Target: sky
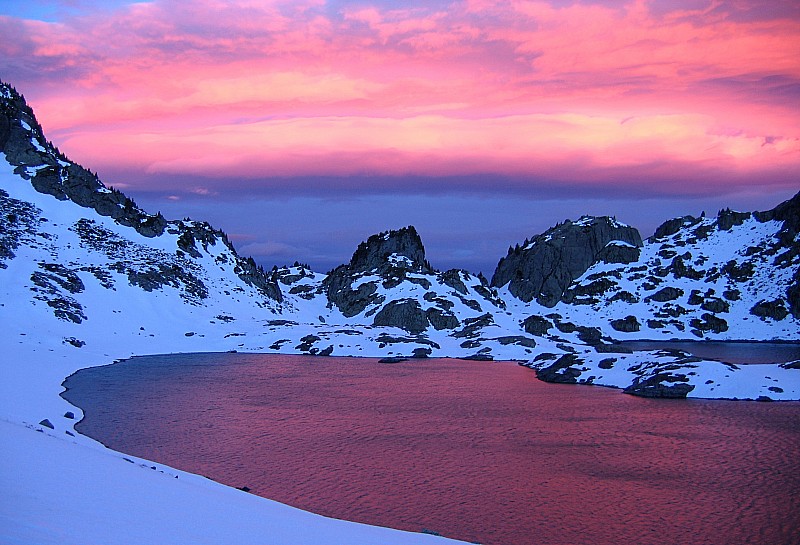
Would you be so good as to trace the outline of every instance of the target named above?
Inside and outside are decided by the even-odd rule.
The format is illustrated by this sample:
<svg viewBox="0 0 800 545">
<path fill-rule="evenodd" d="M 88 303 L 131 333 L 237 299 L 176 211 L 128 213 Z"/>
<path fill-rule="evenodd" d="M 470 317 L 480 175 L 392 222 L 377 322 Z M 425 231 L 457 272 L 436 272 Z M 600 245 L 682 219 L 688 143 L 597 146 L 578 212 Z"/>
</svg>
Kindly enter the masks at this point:
<svg viewBox="0 0 800 545">
<path fill-rule="evenodd" d="M 49 138 L 65 153 L 150 211 L 208 221 L 227 232 L 239 251 L 266 266 L 301 261 L 322 272 L 348 260 L 359 242 L 376 232 L 415 224 L 434 268 L 460 267 L 489 276 L 507 248 L 564 220 L 587 214 L 613 216 L 640 229 L 645 238 L 665 219 L 685 214 L 716 213 L 720 208 L 769 209 L 800 190 L 800 5 L 795 1 L 586 1 L 468 0 L 463 1 L 217 0 L 131 2 L 119 0 L 1 0 L 0 11 L 0 77 L 26 96 Z"/>
</svg>

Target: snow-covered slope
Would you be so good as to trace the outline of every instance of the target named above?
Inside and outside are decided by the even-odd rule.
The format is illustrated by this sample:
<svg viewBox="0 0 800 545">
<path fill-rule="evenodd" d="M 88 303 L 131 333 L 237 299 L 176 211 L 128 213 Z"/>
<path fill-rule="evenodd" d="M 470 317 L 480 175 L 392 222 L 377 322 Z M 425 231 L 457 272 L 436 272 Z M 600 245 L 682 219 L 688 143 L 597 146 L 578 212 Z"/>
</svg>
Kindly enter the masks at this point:
<svg viewBox="0 0 800 545">
<path fill-rule="evenodd" d="M 97 505 L 128 505 L 128 513 L 115 515 L 120 534 L 162 533 L 170 543 L 199 542 L 197 526 L 186 523 L 188 512 L 196 512 L 204 530 L 245 544 L 269 526 L 273 543 L 434 543 L 436 538 L 351 525 L 305 514 L 142 460 L 131 463 L 73 431 L 81 412 L 60 397 L 62 380 L 79 368 L 110 363 L 129 356 L 172 352 L 243 351 L 393 357 L 438 356 L 520 360 L 539 370 L 541 379 L 617 386 L 637 395 L 800 399 L 800 365 L 731 366 L 674 352 L 616 353 L 615 338 L 798 339 L 798 197 L 772 211 L 755 214 L 722 213 L 718 218 L 683 218 L 665 224 L 654 239 L 643 242 L 635 230 L 610 218 L 585 218 L 559 226 L 509 251 L 491 282 L 462 270 L 437 271 L 427 260 L 422 242 L 413 227 L 373 235 L 357 248 L 350 262 L 324 275 L 299 264 L 267 272 L 237 254 L 223 233 L 197 220 L 169 221 L 141 210 L 131 199 L 103 184 L 94 174 L 67 159 L 45 138 L 32 112 L 14 89 L 0 83 L 0 351 L 0 419 L 4 428 L 2 486 L 11 500 L 0 506 L 2 543 L 108 542 L 108 530 L 95 527 Z M 253 519 L 257 511 L 264 520 L 234 525 L 230 522 Z"/>
<path fill-rule="evenodd" d="M 107 188 L 91 174 L 64 158 L 44 139 L 38 124 L 13 90 L 0 85 L 0 143 L 4 157 L 0 164 L 0 347 L 0 419 L 3 462 L 0 476 L 4 502 L 0 502 L 0 542 L 5 544 L 58 543 L 228 543 L 325 544 L 446 543 L 447 539 L 326 519 L 168 468 L 122 456 L 74 432 L 73 425 L 82 414 L 59 396 L 64 378 L 81 367 L 106 364 L 133 354 L 230 350 L 239 347 L 260 351 L 283 336 L 272 326 L 284 308 L 277 283 L 247 261 L 237 256 L 222 234 L 202 223 L 169 221 L 141 212 L 129 199 Z M 301 328 L 293 329 L 293 337 L 302 336 Z"/>
</svg>

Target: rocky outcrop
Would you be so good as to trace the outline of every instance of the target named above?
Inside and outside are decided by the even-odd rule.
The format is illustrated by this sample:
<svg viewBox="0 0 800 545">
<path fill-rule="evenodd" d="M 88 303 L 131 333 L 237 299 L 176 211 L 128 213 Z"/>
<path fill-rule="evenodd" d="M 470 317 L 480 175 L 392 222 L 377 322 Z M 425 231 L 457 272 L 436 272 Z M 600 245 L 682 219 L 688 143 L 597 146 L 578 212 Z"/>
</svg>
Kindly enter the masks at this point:
<svg viewBox="0 0 800 545">
<path fill-rule="evenodd" d="M 612 320 L 610 323 L 611 327 L 618 331 L 623 332 L 635 332 L 640 330 L 641 325 L 635 316 L 629 315 L 622 319 Z"/>
<path fill-rule="evenodd" d="M 696 387 L 688 383 L 688 379 L 685 375 L 675 374 L 665 372 L 650 376 L 641 379 L 637 378 L 631 385 L 623 389 L 623 393 L 634 395 L 642 397 L 680 399 L 685 398 Z"/>
<path fill-rule="evenodd" d="M 276 281 L 255 264 L 253 260 L 239 257 L 224 233 L 203 222 L 169 222 L 159 213 L 152 215 L 139 208 L 132 199 L 115 189 L 105 186 L 94 173 L 71 161 L 46 139 L 32 110 L 25 101 L 11 86 L 0 82 L 0 148 L 19 176 L 28 180 L 38 192 L 50 195 L 60 200 L 69 200 L 102 216 L 111 218 L 120 225 L 132 228 L 144 237 L 153 238 L 161 236 L 168 230 L 173 234 L 178 234 L 178 250 L 194 258 L 202 257 L 195 245 L 199 244 L 205 249 L 219 241 L 225 244 L 233 258 L 233 269 L 245 282 L 256 288 L 267 297 L 281 302 L 282 296 Z M 155 263 L 148 272 L 138 271 L 128 276 L 132 282 L 145 288 L 173 283 L 171 278 L 184 273 L 170 265 Z M 202 283 L 193 281 L 195 296 L 203 298 Z M 157 278 L 162 272 L 168 278 Z"/>
<path fill-rule="evenodd" d="M 404 299 L 388 302 L 375 316 L 373 322 L 373 326 L 380 326 L 397 327 L 405 330 L 413 334 L 421 333 L 427 329 L 429 323 L 425 313 L 422 309 L 417 301 L 412 299 Z"/>
<path fill-rule="evenodd" d="M 438 277 L 440 282 L 452 288 L 465 296 L 468 292 L 467 288 L 461 278 L 461 271 L 457 269 L 451 269 L 441 273 Z"/>
<path fill-rule="evenodd" d="M 360 272 L 373 271 L 382 274 L 401 270 L 427 274 L 431 274 L 435 272 L 425 258 L 425 251 L 420 237 L 412 225 L 398 230 L 392 230 L 373 235 L 359 245 L 347 266 L 350 272 Z"/>
<path fill-rule="evenodd" d="M 695 225 L 700 222 L 703 218 L 696 218 L 690 215 L 674 218 L 666 221 L 657 227 L 652 237 L 647 240 L 650 242 L 655 242 L 666 237 L 672 236 L 682 229 Z"/>
<path fill-rule="evenodd" d="M 638 231 L 609 217 L 584 217 L 575 222 L 568 221 L 549 230 L 526 244 L 509 249 L 508 255 L 499 261 L 490 285 L 497 287 L 507 286 L 512 295 L 526 302 L 534 300 L 547 307 L 555 306 L 571 283 L 602 257 L 623 260 L 633 256 L 621 248 L 630 245 L 637 253 L 642 241 Z M 612 241 L 622 242 L 614 244 L 608 249 Z"/>
<path fill-rule="evenodd" d="M 796 267 L 791 284 L 787 287 L 786 296 L 790 312 L 794 318 L 800 318 L 800 200 L 800 191 L 790 199 L 780 204 L 770 211 L 762 212 L 756 212 L 754 215 L 758 221 L 781 221 L 782 225 L 777 235 L 777 240 L 772 250 L 777 254 L 772 264 L 779 267 Z"/>
<path fill-rule="evenodd" d="M 555 325 L 544 317 L 537 315 L 532 315 L 525 319 L 522 323 L 523 328 L 527 333 L 538 336 L 543 336 L 547 334 L 549 330 Z"/>
<path fill-rule="evenodd" d="M 779 321 L 785 319 L 789 313 L 784 304 L 783 300 L 779 300 L 772 301 L 761 301 L 751 308 L 750 313 L 763 319 L 768 318 Z"/>
<path fill-rule="evenodd" d="M 582 372 L 580 368 L 583 362 L 579 357 L 573 354 L 565 354 L 549 365 L 544 365 L 536 368 L 536 374 L 538 379 L 545 382 L 556 383 L 576 384 Z"/>
<path fill-rule="evenodd" d="M 652 295 L 645 298 L 646 302 L 652 301 L 661 302 L 665 302 L 674 300 L 682 296 L 684 292 L 681 289 L 673 287 L 666 287 L 661 289 Z"/>
<path fill-rule="evenodd" d="M 421 239 L 412 225 L 398 230 L 393 230 L 373 235 L 359 245 L 348 264 L 337 267 L 323 280 L 323 287 L 330 303 L 338 308 L 344 316 L 351 317 L 361 313 L 370 305 L 381 303 L 385 298 L 378 294 L 378 281 L 355 283 L 366 275 L 373 275 L 379 278 L 384 288 L 391 289 L 406 280 L 409 273 L 431 274 L 435 272 L 425 258 L 425 252 Z"/>
<path fill-rule="evenodd" d="M 112 218 L 120 224 L 134 228 L 145 237 L 156 237 L 163 233 L 167 223 L 161 214 L 151 215 L 138 208 L 132 200 L 121 193 L 102 184 L 96 175 L 81 166 L 70 161 L 54 146 L 45 139 L 42 129 L 24 98 L 8 85 L 0 82 L 0 142 L 6 158 L 20 176 L 31 181 L 32 186 L 39 192 L 51 195 L 60 200 L 70 200 L 81 206 L 95 210 L 100 215 Z"/>
</svg>

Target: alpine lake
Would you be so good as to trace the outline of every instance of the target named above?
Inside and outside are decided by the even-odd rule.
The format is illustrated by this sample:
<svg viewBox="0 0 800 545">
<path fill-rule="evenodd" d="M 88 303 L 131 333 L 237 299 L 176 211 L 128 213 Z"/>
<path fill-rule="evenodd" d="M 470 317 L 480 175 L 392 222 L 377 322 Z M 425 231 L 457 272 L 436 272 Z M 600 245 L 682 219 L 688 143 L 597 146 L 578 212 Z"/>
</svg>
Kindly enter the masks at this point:
<svg viewBox="0 0 800 545">
<path fill-rule="evenodd" d="M 483 362 L 452 359 L 415 359 L 389 364 L 366 358 L 230 353 L 203 353 L 136 357 L 112 365 L 81 370 L 67 379 L 63 396 L 86 413 L 75 429 L 119 451 L 201 475 L 261 496 L 327 516 L 418 532 L 427 532 L 486 545 L 578 544 L 749 543 L 788 544 L 800 541 L 800 402 L 765 403 L 746 401 L 645 399 L 603 387 L 548 384 L 537 380 L 534 371 L 511 362 Z M 784 345 L 781 359 L 789 362 L 800 349 L 797 345 Z M 729 349 L 743 353 L 741 343 L 719 343 Z M 775 358 L 749 355 L 740 364 Z"/>
</svg>

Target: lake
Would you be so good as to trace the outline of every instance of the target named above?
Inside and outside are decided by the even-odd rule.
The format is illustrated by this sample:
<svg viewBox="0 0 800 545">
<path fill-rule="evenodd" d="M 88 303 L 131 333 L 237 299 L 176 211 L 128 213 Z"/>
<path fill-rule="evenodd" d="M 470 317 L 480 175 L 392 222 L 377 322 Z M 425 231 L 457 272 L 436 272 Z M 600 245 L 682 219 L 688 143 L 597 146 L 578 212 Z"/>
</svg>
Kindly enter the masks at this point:
<svg viewBox="0 0 800 545">
<path fill-rule="evenodd" d="M 253 493 L 324 515 L 414 531 L 433 531 L 449 537 L 491 545 L 572 544 L 619 544 L 798 543 L 800 527 L 800 402 L 774 403 L 647 399 L 625 395 L 616 389 L 542 383 L 531 370 L 512 363 L 430 359 L 383 365 L 373 359 L 247 354 L 190 354 L 132 358 L 114 365 L 81 371 L 66 380 L 66 398 L 86 411 L 77 429 L 114 449 L 190 471 L 233 486 L 248 486 Z"/>
<path fill-rule="evenodd" d="M 641 341 L 623 341 L 616 343 L 622 347 L 631 349 L 635 351 L 646 350 L 661 350 L 665 349 L 680 350 L 702 358 L 711 359 L 739 365 L 747 364 L 779 363 L 800 360 L 800 343 L 778 342 L 742 342 L 720 341 L 681 341 L 643 340 Z"/>
</svg>

